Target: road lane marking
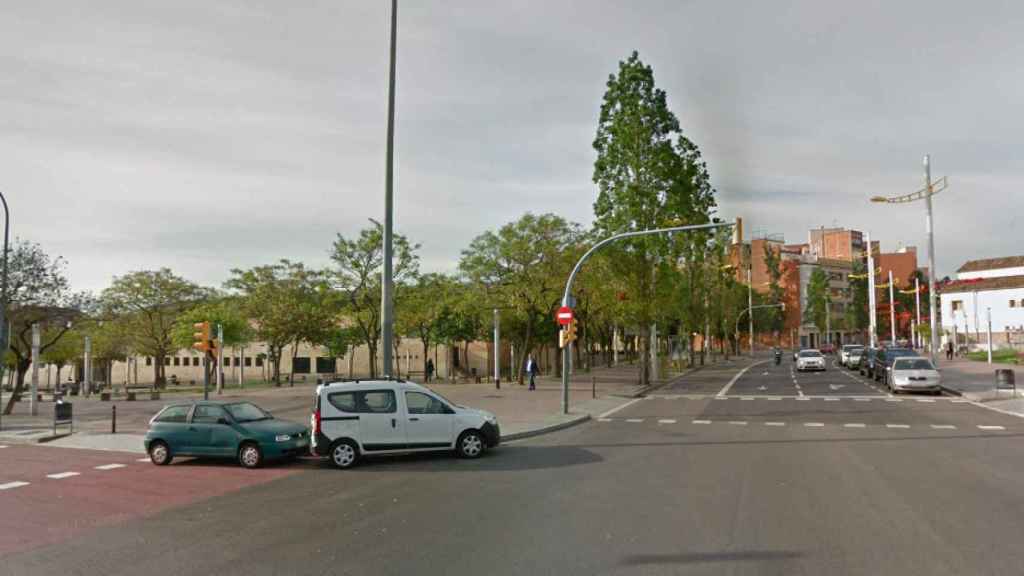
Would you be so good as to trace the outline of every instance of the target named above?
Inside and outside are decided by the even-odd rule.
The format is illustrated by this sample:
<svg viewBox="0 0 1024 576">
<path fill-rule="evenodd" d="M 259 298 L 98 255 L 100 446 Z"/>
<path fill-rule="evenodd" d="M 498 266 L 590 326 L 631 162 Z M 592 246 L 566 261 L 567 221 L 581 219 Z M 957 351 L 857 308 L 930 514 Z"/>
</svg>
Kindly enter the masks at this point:
<svg viewBox="0 0 1024 576">
<path fill-rule="evenodd" d="M 841 399 L 839 398 L 827 397 L 823 399 L 826 401 L 838 401 Z"/>
<path fill-rule="evenodd" d="M 803 401 L 807 401 L 811 400 L 811 398 L 804 396 L 801 392 L 801 394 L 800 396 L 796 398 L 796 400 Z"/>
<path fill-rule="evenodd" d="M 933 403 L 936 402 L 932 399 L 929 399 L 919 398 L 915 400 L 918 402 L 929 403 Z"/>
<path fill-rule="evenodd" d="M 149 458 L 139 458 L 141 459 L 137 459 L 136 462 L 151 462 L 151 459 Z"/>
<path fill-rule="evenodd" d="M 731 425 L 744 426 L 748 425 L 748 421 L 729 421 L 730 426 Z"/>
<path fill-rule="evenodd" d="M 902 402 L 903 400 L 904 399 L 890 398 L 886 398 L 885 401 L 888 402 Z"/>
<path fill-rule="evenodd" d="M 956 425 L 934 425 L 934 424 L 930 426 L 933 429 L 956 429 Z"/>
<path fill-rule="evenodd" d="M 906 429 L 910 428 L 910 426 L 906 424 L 886 424 L 887 429 L 888 428 L 897 429 Z"/>
<path fill-rule="evenodd" d="M 816 422 L 808 422 L 803 424 L 806 427 L 824 427 L 824 423 Z"/>
<path fill-rule="evenodd" d="M 850 428 L 864 428 L 867 426 L 863 423 L 847 423 L 843 425 L 845 426 L 843 427 Z"/>
<path fill-rule="evenodd" d="M 718 392 L 717 396 L 721 397 L 726 395 L 729 390 L 749 369 L 760 364 L 768 362 L 768 360 L 765 360 L 749 365 L 741 370 Z"/>
<path fill-rule="evenodd" d="M 970 403 L 970 401 L 969 400 L 959 399 L 952 399 L 951 402 L 954 403 Z"/>
<path fill-rule="evenodd" d="M 657 421 L 660 424 L 674 424 L 678 421 L 674 419 L 661 419 Z"/>
<path fill-rule="evenodd" d="M 110 464 L 98 466 L 94 467 L 94 469 L 99 470 L 111 470 L 120 468 L 124 468 L 126 466 L 123 464 L 118 464 Z"/>
<path fill-rule="evenodd" d="M 752 397 L 741 397 L 741 400 L 747 401 L 754 400 L 754 398 Z"/>
<path fill-rule="evenodd" d="M 778 427 L 781 426 L 785 426 L 785 422 L 765 422 L 766 427 L 767 426 L 774 426 Z"/>
<path fill-rule="evenodd" d="M 982 430 L 1005 430 L 1005 426 L 993 425 L 978 425 L 977 427 Z"/>
<path fill-rule="evenodd" d="M 644 419 L 638 418 L 630 418 L 625 420 L 627 421 L 625 422 L 634 423 L 640 423 L 644 421 Z"/>
<path fill-rule="evenodd" d="M 604 413 L 599 415 L 599 418 L 605 418 L 641 400 L 643 398 L 636 398 L 617 407 L 607 411 Z"/>
<path fill-rule="evenodd" d="M 727 400 L 730 398 L 728 397 L 723 397 L 717 396 L 713 399 L 718 400 Z"/>
<path fill-rule="evenodd" d="M 771 401 L 779 401 L 783 399 L 780 397 L 766 397 L 768 398 L 763 398 L 763 399 Z"/>
<path fill-rule="evenodd" d="M 6 490 L 20 487 L 29 485 L 29 482 L 15 481 L 7 483 L 3 484 L 0 484 L 0 490 Z"/>
<path fill-rule="evenodd" d="M 854 398 L 855 401 L 864 402 L 869 402 L 872 400 L 869 398 Z"/>
<path fill-rule="evenodd" d="M 711 424 L 711 421 L 709 420 L 694 420 L 693 419 L 692 424 Z"/>
<path fill-rule="evenodd" d="M 59 473 L 47 475 L 47 478 L 56 479 L 62 479 L 66 478 L 80 475 L 80 472 L 63 472 Z"/>
<path fill-rule="evenodd" d="M 609 418 L 599 418 L 598 421 L 601 422 L 612 422 L 613 420 Z M 142 461 L 141 459 L 140 461 Z"/>
<path fill-rule="evenodd" d="M 9 447 L 6 445 L 0 445 L 0 449 L 4 449 Z"/>
</svg>

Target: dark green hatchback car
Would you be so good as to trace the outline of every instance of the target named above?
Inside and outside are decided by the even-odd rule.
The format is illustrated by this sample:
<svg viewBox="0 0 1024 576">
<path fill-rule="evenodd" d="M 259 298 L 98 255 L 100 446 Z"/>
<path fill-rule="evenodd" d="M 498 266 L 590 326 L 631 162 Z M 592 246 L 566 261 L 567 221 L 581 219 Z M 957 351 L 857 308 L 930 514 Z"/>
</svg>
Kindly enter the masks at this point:
<svg viewBox="0 0 1024 576">
<path fill-rule="evenodd" d="M 253 403 L 242 401 L 198 401 L 167 405 L 152 419 L 143 443 L 154 465 L 168 465 L 175 456 L 206 457 L 234 457 L 245 468 L 256 468 L 266 461 L 296 456 L 309 452 L 310 435 L 307 426 L 277 419 Z"/>
</svg>

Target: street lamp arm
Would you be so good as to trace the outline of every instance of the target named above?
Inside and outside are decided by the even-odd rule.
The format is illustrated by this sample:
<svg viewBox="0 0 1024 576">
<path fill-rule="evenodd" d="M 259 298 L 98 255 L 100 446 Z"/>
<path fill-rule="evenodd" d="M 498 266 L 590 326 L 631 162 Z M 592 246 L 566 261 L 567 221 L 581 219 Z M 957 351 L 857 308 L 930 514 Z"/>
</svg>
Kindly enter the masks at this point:
<svg viewBox="0 0 1024 576">
<path fill-rule="evenodd" d="M 719 228 L 736 226 L 736 222 L 719 222 L 706 224 L 682 226 L 638 231 L 622 233 L 603 239 L 592 246 L 577 262 L 568 278 L 562 300 L 562 305 L 569 306 L 572 283 L 584 263 L 599 249 L 615 241 L 635 237 L 659 234 L 665 234 L 688 231 Z"/>
</svg>

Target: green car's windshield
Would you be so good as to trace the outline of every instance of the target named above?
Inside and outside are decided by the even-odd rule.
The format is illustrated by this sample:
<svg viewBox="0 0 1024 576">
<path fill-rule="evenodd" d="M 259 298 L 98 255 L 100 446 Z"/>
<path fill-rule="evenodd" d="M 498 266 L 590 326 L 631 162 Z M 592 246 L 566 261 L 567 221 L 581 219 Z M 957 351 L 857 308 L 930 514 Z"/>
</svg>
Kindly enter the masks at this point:
<svg viewBox="0 0 1024 576">
<path fill-rule="evenodd" d="M 253 404 L 246 402 L 226 405 L 224 407 L 235 420 L 237 422 L 241 423 L 269 419 L 273 418 L 270 414 Z"/>
</svg>

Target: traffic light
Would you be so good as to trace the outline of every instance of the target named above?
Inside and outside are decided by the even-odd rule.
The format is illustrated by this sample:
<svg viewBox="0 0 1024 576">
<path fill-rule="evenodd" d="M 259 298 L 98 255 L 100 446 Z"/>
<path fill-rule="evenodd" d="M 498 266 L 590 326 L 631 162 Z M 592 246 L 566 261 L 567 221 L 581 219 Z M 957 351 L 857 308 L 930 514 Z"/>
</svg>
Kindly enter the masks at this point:
<svg viewBox="0 0 1024 576">
<path fill-rule="evenodd" d="M 196 341 L 192 346 L 193 349 L 204 353 L 208 353 L 213 351 L 215 347 L 211 335 L 210 323 L 207 321 L 206 321 L 193 324 L 195 330 L 198 330 L 193 335 Z"/>
<path fill-rule="evenodd" d="M 571 322 L 566 328 L 566 339 L 568 343 L 574 342 L 577 338 L 577 321 L 574 317 Z"/>
<path fill-rule="evenodd" d="M 566 340 L 567 331 L 564 326 L 559 332 L 559 348 L 564 349 L 567 344 L 567 338 Z"/>
</svg>

